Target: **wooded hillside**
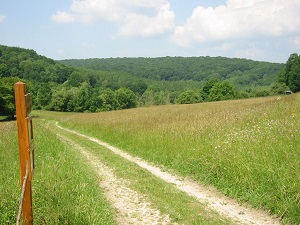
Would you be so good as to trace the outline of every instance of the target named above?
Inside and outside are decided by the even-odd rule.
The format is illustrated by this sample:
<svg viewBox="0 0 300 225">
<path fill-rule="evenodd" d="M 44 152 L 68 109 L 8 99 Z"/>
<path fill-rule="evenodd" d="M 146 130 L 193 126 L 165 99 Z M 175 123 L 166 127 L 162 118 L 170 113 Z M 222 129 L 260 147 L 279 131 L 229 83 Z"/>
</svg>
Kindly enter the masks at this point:
<svg viewBox="0 0 300 225">
<path fill-rule="evenodd" d="M 243 59 L 232 59 L 221 57 L 195 57 L 129 58 L 72 60 L 55 61 L 44 56 L 38 55 L 35 51 L 16 47 L 11 47 L 0 45 L 0 115 L 14 117 L 14 103 L 13 84 L 20 80 L 26 82 L 28 91 L 32 93 L 34 108 L 39 109 L 59 111 L 94 112 L 123 109 L 148 105 L 175 104 L 184 104 L 242 98 L 253 97 L 282 93 L 287 89 L 286 85 L 276 83 L 278 74 L 284 70 L 284 64 L 261 62 Z"/>
<path fill-rule="evenodd" d="M 251 86 L 258 85 L 262 86 L 269 85 L 273 82 L 276 81 L 278 73 L 283 66 L 283 64 L 265 62 L 261 62 L 250 60 L 233 58 L 233 59 L 222 57 L 162 57 L 158 58 L 118 58 L 98 59 L 66 60 L 59 61 L 66 65 L 87 68 L 95 70 L 126 72 L 140 78 L 144 78 L 152 80 L 167 81 L 192 80 L 195 81 L 208 81 L 213 78 L 216 78 L 220 80 L 227 80 L 239 87 Z"/>
</svg>

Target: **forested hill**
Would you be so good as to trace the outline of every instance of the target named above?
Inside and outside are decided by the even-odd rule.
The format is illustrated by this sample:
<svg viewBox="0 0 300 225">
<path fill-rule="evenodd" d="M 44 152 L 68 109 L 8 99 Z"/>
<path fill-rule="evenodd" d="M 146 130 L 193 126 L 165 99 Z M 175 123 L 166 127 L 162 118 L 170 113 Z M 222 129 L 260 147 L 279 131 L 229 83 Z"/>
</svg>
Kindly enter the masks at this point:
<svg viewBox="0 0 300 225">
<path fill-rule="evenodd" d="M 232 59 L 221 57 L 192 57 L 132 58 L 70 60 L 58 61 L 39 55 L 34 51 L 17 47 L 11 47 L 0 45 L 0 116 L 8 116 L 13 117 L 15 112 L 14 105 L 14 83 L 20 80 L 26 82 L 27 91 L 32 93 L 34 109 L 76 112 L 96 112 L 131 108 L 141 106 L 168 104 L 187 104 L 203 102 L 264 96 L 284 93 L 289 88 L 294 92 L 300 91 L 300 65 L 300 55 L 292 54 L 286 65 L 242 59 Z"/>
<path fill-rule="evenodd" d="M 24 79 L 31 81 L 42 82 L 52 82 L 60 84 L 66 81 L 71 73 L 75 70 L 71 68 L 56 62 L 52 59 L 37 54 L 34 50 L 21 48 L 17 47 L 12 47 L 0 45 L 0 78 L 7 77 L 16 77 Z"/>
<path fill-rule="evenodd" d="M 173 81 L 183 80 L 204 81 L 208 81 L 213 78 L 229 81 L 235 85 L 241 87 L 249 85 L 253 86 L 255 85 L 266 86 L 276 81 L 279 71 L 283 68 L 284 64 L 254 61 L 252 60 L 233 58 L 219 57 L 161 57 L 159 58 L 118 58 L 96 59 L 77 59 L 65 60 L 59 61 L 66 65 L 71 66 L 82 67 L 97 70 L 126 72 L 138 77 L 154 80 Z"/>
</svg>

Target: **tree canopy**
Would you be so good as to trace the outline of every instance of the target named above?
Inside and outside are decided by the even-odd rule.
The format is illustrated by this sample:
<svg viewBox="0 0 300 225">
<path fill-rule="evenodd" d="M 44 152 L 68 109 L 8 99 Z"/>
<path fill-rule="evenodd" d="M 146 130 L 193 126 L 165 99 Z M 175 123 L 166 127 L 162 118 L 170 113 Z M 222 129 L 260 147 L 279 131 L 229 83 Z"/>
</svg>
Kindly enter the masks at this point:
<svg viewBox="0 0 300 225">
<path fill-rule="evenodd" d="M 283 83 L 290 88 L 291 91 L 295 92 L 299 92 L 300 90 L 300 55 L 296 54 L 298 53 L 292 53 L 286 63 L 285 67 L 281 70 L 279 76 L 278 81 Z"/>
<path fill-rule="evenodd" d="M 260 62 L 246 59 L 219 57 L 210 57 L 170 57 L 148 58 L 117 58 L 95 59 L 77 59 L 65 60 L 59 61 L 66 65 L 92 69 L 94 70 L 126 72 L 136 77 L 162 81 L 177 81 L 181 80 L 206 81 L 206 82 L 214 78 L 221 80 L 228 80 L 236 86 L 255 85 L 269 85 L 276 80 L 278 72 L 283 66 L 284 64 L 264 62 Z"/>
<path fill-rule="evenodd" d="M 295 54 L 291 55 L 286 65 L 276 63 L 260 62 L 243 59 L 231 59 L 223 57 L 171 57 L 149 58 L 123 58 L 72 60 L 55 61 L 44 56 L 39 55 L 33 50 L 0 45 L 0 115 L 14 117 L 14 101 L 13 84 L 20 80 L 26 83 L 33 98 L 33 107 L 37 109 L 76 112 L 94 112 L 124 109 L 148 105 L 175 104 L 190 104 L 205 101 L 215 101 L 266 95 L 282 93 L 287 84 L 293 91 L 299 91 L 299 56 Z M 277 84 L 276 81 L 279 73 L 279 78 Z"/>
</svg>

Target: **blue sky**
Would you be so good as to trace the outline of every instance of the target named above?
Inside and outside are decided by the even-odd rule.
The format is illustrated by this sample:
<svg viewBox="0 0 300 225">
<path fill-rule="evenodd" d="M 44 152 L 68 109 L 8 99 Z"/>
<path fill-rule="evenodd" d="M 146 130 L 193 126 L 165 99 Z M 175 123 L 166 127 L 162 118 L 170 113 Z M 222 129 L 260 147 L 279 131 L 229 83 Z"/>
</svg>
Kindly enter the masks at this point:
<svg viewBox="0 0 300 225">
<path fill-rule="evenodd" d="M 290 54 L 300 52 L 300 0 L 165 0 L 28 0 L 24 1 L 16 0 L 0 0 L 0 44 L 5 45 L 33 49 L 39 54 L 55 59 L 89 58 L 130 57 L 191 56 L 219 56 L 245 58 L 262 61 L 277 62 L 286 62 Z"/>
</svg>

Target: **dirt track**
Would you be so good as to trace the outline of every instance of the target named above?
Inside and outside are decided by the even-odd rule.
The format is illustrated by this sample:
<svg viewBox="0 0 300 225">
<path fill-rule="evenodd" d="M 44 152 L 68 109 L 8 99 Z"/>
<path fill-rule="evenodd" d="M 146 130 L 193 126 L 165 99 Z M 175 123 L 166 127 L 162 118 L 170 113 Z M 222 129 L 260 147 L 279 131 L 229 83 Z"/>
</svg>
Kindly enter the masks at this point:
<svg viewBox="0 0 300 225">
<path fill-rule="evenodd" d="M 139 166 L 147 170 L 164 181 L 172 184 L 178 189 L 195 198 L 201 202 L 206 204 L 209 209 L 217 212 L 221 215 L 239 224 L 250 224 L 273 225 L 280 224 L 280 220 L 267 214 L 266 212 L 253 209 L 249 207 L 239 205 L 235 200 L 228 198 L 212 188 L 208 188 L 186 178 L 181 178 L 166 172 L 163 172 L 160 168 L 140 159 L 141 158 L 134 157 L 123 151 L 97 139 L 60 126 L 56 124 L 57 127 L 68 132 L 75 134 L 101 145 L 127 160 L 135 163 Z M 117 211 L 117 219 L 120 224 L 173 224 L 168 215 L 162 215 L 158 210 L 153 208 L 150 203 L 145 200 L 145 197 L 130 189 L 124 180 L 117 179 L 113 174 L 112 170 L 108 168 L 104 165 L 94 156 L 72 140 L 64 136 L 60 135 L 60 138 L 71 145 L 82 153 L 91 163 L 100 176 L 101 175 L 105 174 L 106 179 L 100 184 L 106 192 L 106 196 L 113 204 Z"/>
</svg>

